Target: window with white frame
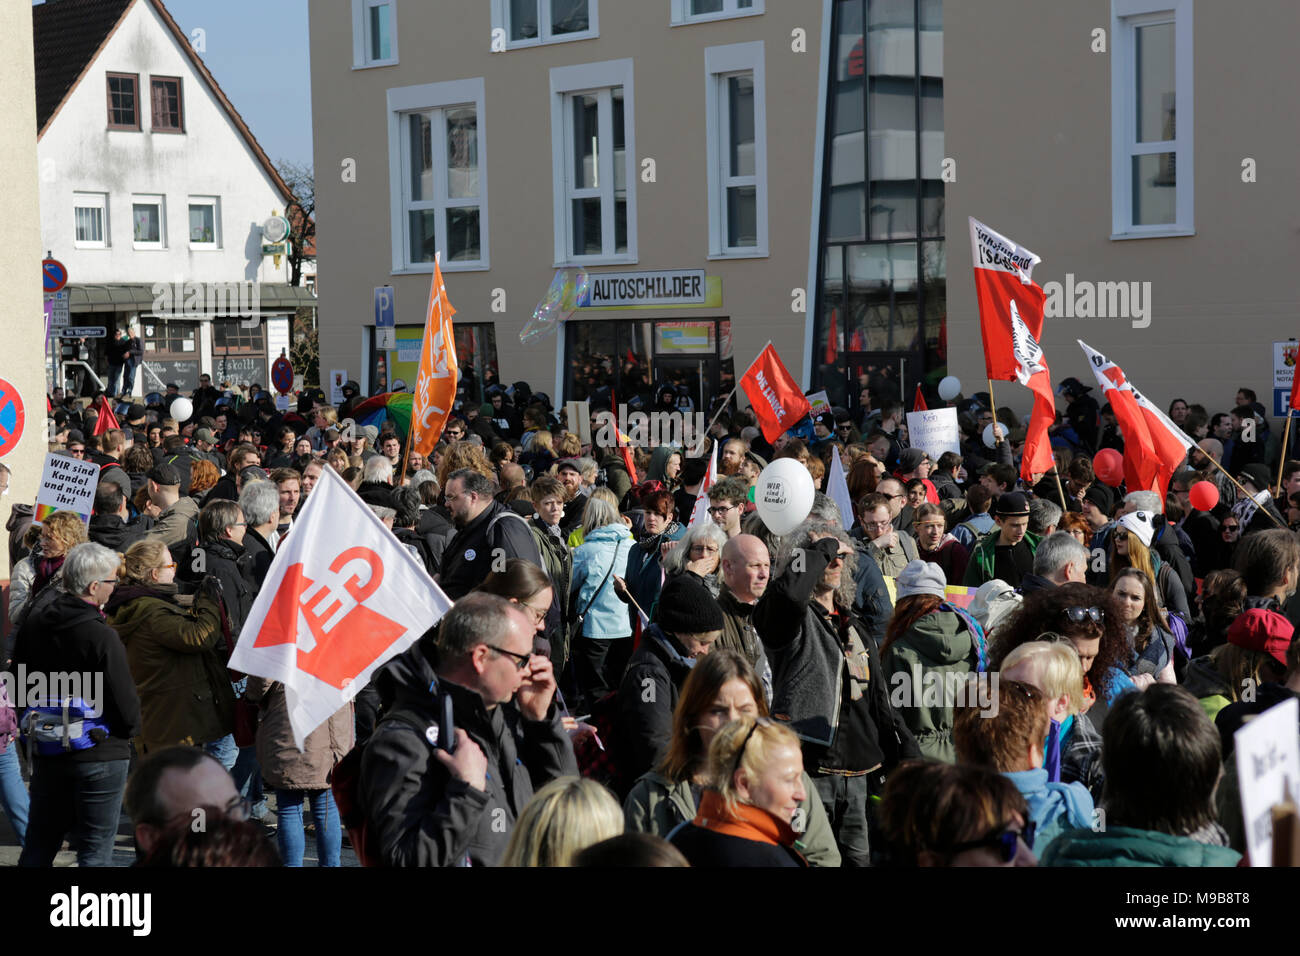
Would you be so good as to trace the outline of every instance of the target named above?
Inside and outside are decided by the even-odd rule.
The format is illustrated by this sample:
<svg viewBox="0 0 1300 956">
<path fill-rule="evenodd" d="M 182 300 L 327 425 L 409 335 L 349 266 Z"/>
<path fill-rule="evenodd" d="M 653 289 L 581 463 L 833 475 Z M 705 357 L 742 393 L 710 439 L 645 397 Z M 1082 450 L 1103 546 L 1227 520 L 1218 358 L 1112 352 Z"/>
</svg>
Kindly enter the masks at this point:
<svg viewBox="0 0 1300 956">
<path fill-rule="evenodd" d="M 632 60 L 627 59 L 551 69 L 555 262 L 636 262 L 635 158 Z"/>
<path fill-rule="evenodd" d="M 108 220 L 108 205 L 106 193 L 74 193 L 74 244 L 75 248 L 100 249 L 107 248 L 109 235 Z"/>
<path fill-rule="evenodd" d="M 220 244 L 220 227 L 219 202 L 218 197 L 190 196 L 188 204 L 189 247 L 194 250 L 217 250 Z"/>
<path fill-rule="evenodd" d="M 140 250 L 164 249 L 166 241 L 165 206 L 164 197 L 160 195 L 133 195 L 132 202 L 133 247 Z"/>
<path fill-rule="evenodd" d="M 705 52 L 706 78 L 706 118 L 708 134 L 709 256 L 759 257 L 768 255 L 764 46 L 761 41 L 708 48 Z"/>
<path fill-rule="evenodd" d="M 765 0 L 670 0 L 671 8 L 671 24 L 675 26 L 722 19 L 759 15 L 765 12 Z"/>
<path fill-rule="evenodd" d="M 398 49 L 396 23 L 396 0 L 353 0 L 353 33 L 354 69 L 393 65 L 398 64 Z"/>
<path fill-rule="evenodd" d="M 597 0 L 491 0 L 492 27 L 495 35 L 504 37 L 506 50 L 542 44 L 595 38 L 599 36 Z"/>
<path fill-rule="evenodd" d="M 393 271 L 431 271 L 437 254 L 441 252 L 441 269 L 448 271 L 488 268 L 487 176 L 485 163 L 484 80 L 480 78 L 388 90 L 392 207 Z"/>
<path fill-rule="evenodd" d="M 1192 0 L 1112 0 L 1112 177 L 1113 239 L 1193 234 L 1194 230 L 1192 7 Z"/>
</svg>

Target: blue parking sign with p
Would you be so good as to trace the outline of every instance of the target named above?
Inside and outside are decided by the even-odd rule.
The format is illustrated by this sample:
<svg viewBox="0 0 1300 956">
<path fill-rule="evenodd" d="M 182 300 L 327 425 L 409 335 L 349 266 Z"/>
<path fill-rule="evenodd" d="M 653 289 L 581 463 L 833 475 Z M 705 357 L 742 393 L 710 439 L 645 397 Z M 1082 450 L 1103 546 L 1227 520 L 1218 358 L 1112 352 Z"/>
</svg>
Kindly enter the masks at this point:
<svg viewBox="0 0 1300 956">
<path fill-rule="evenodd" d="M 374 299 L 375 323 L 376 327 L 395 327 L 395 304 L 394 289 L 390 286 L 384 286 L 374 288 Z"/>
</svg>

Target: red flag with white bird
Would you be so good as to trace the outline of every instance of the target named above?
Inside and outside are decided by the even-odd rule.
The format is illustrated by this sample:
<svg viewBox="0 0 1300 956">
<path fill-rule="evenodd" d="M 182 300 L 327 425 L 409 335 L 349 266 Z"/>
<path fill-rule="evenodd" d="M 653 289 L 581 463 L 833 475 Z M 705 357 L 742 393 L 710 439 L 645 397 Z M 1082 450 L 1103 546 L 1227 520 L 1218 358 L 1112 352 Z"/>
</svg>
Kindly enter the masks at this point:
<svg viewBox="0 0 1300 956">
<path fill-rule="evenodd" d="M 1050 373 L 1042 348 L 1020 317 L 1017 305 L 1013 300 L 1010 306 L 1014 353 L 1017 360 L 1017 380 L 1034 393 L 1035 398 L 1023 450 L 1020 475 L 1027 481 L 1034 481 L 1033 475 L 1041 476 L 1055 468 L 1048 429 L 1055 422 L 1055 405 L 1050 380 Z"/>
<path fill-rule="evenodd" d="M 1016 380 L 1019 376 L 1012 332 L 1011 309 L 1013 305 L 1035 341 L 1041 340 L 1045 297 L 1043 289 L 1030 279 L 1033 266 L 1041 261 L 1040 257 L 974 219 L 969 218 L 976 291 L 985 356 L 987 377 L 991 380 Z"/>
<path fill-rule="evenodd" d="M 1114 414 L 1124 439 L 1125 484 L 1130 491 L 1157 490 L 1163 500 L 1170 477 L 1186 452 L 1180 448 L 1172 465 L 1167 462 L 1172 437 L 1159 427 L 1154 435 L 1148 422 L 1156 419 L 1140 401 L 1139 394 L 1128 381 L 1120 368 L 1100 353 L 1078 340 Z"/>
<path fill-rule="evenodd" d="M 342 478 L 328 467 L 322 474 L 293 530 L 278 549 L 229 662 L 232 670 L 280 681 L 285 688 L 292 731 L 300 751 L 305 738 L 366 686 L 374 669 L 409 647 L 451 607 L 451 602 L 416 559 L 394 536 Z"/>
</svg>

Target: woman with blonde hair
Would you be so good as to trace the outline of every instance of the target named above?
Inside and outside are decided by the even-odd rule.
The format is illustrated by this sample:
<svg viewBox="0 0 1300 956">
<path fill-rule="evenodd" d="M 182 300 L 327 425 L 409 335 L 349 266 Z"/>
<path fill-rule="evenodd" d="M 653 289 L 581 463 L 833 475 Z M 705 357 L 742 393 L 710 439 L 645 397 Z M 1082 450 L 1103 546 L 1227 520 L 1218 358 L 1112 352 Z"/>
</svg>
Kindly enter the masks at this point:
<svg viewBox="0 0 1300 956">
<path fill-rule="evenodd" d="M 62 582 L 62 566 L 67 553 L 75 546 L 88 541 L 87 528 L 80 515 L 72 511 L 57 511 L 45 517 L 39 526 L 37 543 L 31 554 L 21 560 L 14 568 L 10 585 L 9 610 L 10 620 L 14 630 L 28 617 L 38 596 L 51 584 L 57 591 Z"/>
<path fill-rule="evenodd" d="M 581 629 L 572 634 L 571 651 L 579 691 L 588 705 L 594 704 L 617 686 L 632 652 L 632 627 L 628 607 L 619 596 L 617 583 L 625 573 L 634 541 L 630 529 L 620 515 L 614 495 L 607 488 L 594 489 L 585 505 L 581 527 L 582 541 L 573 551 L 573 569 L 569 596 L 572 621 L 582 620 Z"/>
<path fill-rule="evenodd" d="M 807 860 L 793 848 L 797 835 L 792 825 L 806 796 L 800 740 L 790 728 L 767 718 L 743 716 L 720 728 L 710 746 L 708 761 L 711 788 L 703 792 L 694 821 L 674 831 L 670 840 L 694 867 L 807 867 Z"/>
<path fill-rule="evenodd" d="M 234 718 L 234 693 L 224 664 L 219 601 L 210 590 L 200 588 L 191 608 L 182 607 L 176 600 L 176 563 L 163 541 L 150 537 L 130 546 L 119 572 L 120 583 L 105 608 L 108 622 L 117 632 L 126 648 L 127 662 L 140 699 L 142 728 L 139 740 L 145 753 L 176 745 L 199 745 L 219 740 L 231 732 Z"/>
<path fill-rule="evenodd" d="M 507 867 L 567 867 L 573 865 L 575 856 L 585 848 L 621 834 L 624 827 L 623 815 L 614 796 L 602 785 L 590 779 L 578 777 L 561 777 L 550 782 L 537 791 L 524 807 L 512 831 L 501 865 Z"/>
</svg>

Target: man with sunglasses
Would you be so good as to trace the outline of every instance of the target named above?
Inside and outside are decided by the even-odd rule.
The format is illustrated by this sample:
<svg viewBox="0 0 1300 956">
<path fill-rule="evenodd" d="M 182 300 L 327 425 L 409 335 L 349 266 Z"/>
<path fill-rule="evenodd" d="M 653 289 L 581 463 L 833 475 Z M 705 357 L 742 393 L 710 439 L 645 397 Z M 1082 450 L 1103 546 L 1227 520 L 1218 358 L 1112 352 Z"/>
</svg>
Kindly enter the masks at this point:
<svg viewBox="0 0 1300 956">
<path fill-rule="evenodd" d="M 535 624 L 518 606 L 495 595 L 476 592 L 463 598 L 408 651 L 385 668 L 378 684 L 386 715 L 365 747 L 360 774 L 360 794 L 372 850 L 386 866 L 495 865 L 502 857 L 519 813 L 538 787 L 555 778 L 579 774 L 573 748 L 555 703 L 556 682 L 550 660 L 532 653 Z M 455 745 L 449 752 L 442 716 L 444 696 L 451 701 Z"/>
</svg>

